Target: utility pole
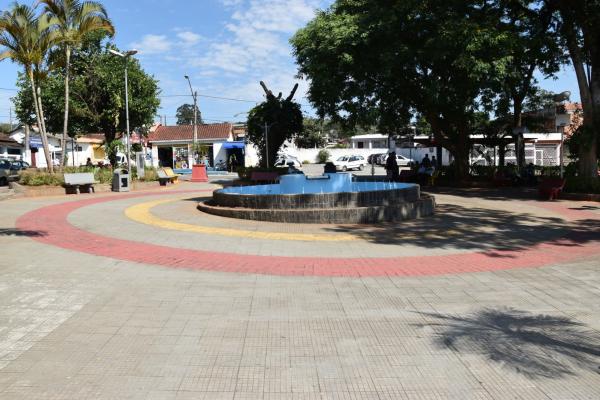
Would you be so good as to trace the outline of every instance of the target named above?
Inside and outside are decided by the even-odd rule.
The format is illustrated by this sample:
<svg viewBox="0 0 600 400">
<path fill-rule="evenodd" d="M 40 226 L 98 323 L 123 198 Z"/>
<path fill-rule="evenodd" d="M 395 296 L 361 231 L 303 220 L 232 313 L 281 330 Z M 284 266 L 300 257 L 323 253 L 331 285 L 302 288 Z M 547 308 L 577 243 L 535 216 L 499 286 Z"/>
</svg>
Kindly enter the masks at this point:
<svg viewBox="0 0 600 400">
<path fill-rule="evenodd" d="M 197 109 L 198 111 L 197 104 L 197 99 L 198 95 L 197 91 L 194 91 L 192 86 L 191 81 L 188 75 L 183 76 L 185 77 L 185 78 L 188 82 L 190 89 L 190 90 L 194 103 L 193 108 L 194 106 L 194 113 L 193 136 L 193 142 L 192 151 L 195 153 L 197 150 Z M 197 162 L 196 158 L 196 154 L 194 154 L 193 157 L 195 163 Z"/>
<path fill-rule="evenodd" d="M 9 119 L 10 127 L 9 131 L 12 131 L 13 127 L 12 116 L 12 107 L 9 107 Z"/>
</svg>

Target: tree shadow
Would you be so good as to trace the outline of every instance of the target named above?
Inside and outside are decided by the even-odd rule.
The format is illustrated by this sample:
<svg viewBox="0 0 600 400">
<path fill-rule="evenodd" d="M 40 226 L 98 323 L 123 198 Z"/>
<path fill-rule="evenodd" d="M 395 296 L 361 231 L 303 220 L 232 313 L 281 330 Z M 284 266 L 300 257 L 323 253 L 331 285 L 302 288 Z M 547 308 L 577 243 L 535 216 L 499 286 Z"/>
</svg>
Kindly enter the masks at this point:
<svg viewBox="0 0 600 400">
<path fill-rule="evenodd" d="M 556 378 L 569 375 L 575 375 L 577 368 L 600 373 L 600 333 L 588 328 L 582 323 L 566 317 L 530 314 L 524 311 L 509 309 L 499 310 L 483 309 L 475 313 L 464 317 L 431 313 L 419 313 L 426 317 L 436 319 L 433 323 L 422 325 L 433 327 L 437 333 L 434 343 L 443 348 L 449 348 L 460 353 L 474 353 L 483 355 L 492 361 L 498 363 L 530 378 Z"/>
<path fill-rule="evenodd" d="M 471 198 L 480 198 L 488 200 L 503 201 L 507 201 L 517 199 L 524 200 L 522 199 L 537 200 L 538 198 L 538 193 L 536 188 L 524 187 L 482 188 L 465 188 L 439 187 L 422 187 L 422 193 L 440 194 Z"/>
<path fill-rule="evenodd" d="M 452 204 L 441 204 L 436 207 L 436 212 L 433 216 L 399 223 L 382 223 L 375 225 L 336 225 L 324 228 L 334 233 L 352 234 L 372 243 L 394 245 L 411 245 L 423 248 L 473 250 L 488 251 L 491 256 L 506 257 L 511 255 L 497 253 L 497 251 L 515 251 L 527 249 L 541 243 L 549 243 L 569 247 L 600 240 L 600 220 L 590 219 L 580 220 L 571 223 L 560 218 L 533 215 L 529 213 L 476 207 L 468 207 Z"/>
<path fill-rule="evenodd" d="M 0 228 L 0 236 L 4 236 L 25 237 L 39 237 L 46 236 L 48 232 L 41 231 L 37 231 L 21 230 L 14 228 Z"/>
</svg>

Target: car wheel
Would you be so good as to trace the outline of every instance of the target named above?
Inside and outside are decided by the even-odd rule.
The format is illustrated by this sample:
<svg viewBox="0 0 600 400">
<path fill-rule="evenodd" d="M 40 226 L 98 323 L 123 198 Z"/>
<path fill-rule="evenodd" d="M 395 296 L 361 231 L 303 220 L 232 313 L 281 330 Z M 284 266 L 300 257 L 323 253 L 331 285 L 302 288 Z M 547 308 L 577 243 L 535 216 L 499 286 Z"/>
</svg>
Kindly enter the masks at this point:
<svg viewBox="0 0 600 400">
<path fill-rule="evenodd" d="M 343 172 L 347 172 L 348 169 L 347 166 L 343 166 L 342 170 Z"/>
</svg>

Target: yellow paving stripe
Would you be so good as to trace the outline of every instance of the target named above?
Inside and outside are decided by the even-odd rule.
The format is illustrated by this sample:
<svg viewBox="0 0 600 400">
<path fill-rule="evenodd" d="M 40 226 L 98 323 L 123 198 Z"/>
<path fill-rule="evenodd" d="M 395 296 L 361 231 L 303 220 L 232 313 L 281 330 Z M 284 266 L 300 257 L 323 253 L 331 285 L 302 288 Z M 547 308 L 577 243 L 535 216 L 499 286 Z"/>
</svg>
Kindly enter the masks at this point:
<svg viewBox="0 0 600 400">
<path fill-rule="evenodd" d="M 151 213 L 151 209 L 157 206 L 182 200 L 180 198 L 170 199 L 147 202 L 132 206 L 125 210 L 126 217 L 136 222 L 169 230 L 235 237 L 240 237 L 258 239 L 300 241 L 323 241 L 334 242 L 360 240 L 360 238 L 354 235 L 346 234 L 314 234 L 250 231 L 188 224 L 171 221 L 160 218 Z"/>
</svg>

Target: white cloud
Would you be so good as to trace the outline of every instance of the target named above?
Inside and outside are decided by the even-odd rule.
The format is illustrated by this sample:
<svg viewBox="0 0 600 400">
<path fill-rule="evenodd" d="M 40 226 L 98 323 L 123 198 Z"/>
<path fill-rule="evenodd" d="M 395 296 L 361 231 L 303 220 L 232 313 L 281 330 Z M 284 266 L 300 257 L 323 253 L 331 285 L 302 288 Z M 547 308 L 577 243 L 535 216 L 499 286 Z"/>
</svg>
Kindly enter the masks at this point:
<svg viewBox="0 0 600 400">
<path fill-rule="evenodd" d="M 143 36 L 141 41 L 133 43 L 132 46 L 140 51 L 141 54 L 155 54 L 168 52 L 172 48 L 172 44 L 165 35 L 158 35 L 148 34 Z"/>
<path fill-rule="evenodd" d="M 178 33 L 177 32 L 177 37 L 182 40 L 184 45 L 192 45 L 198 43 L 202 38 L 201 36 L 193 32 L 189 31 L 183 31 Z"/>
</svg>

